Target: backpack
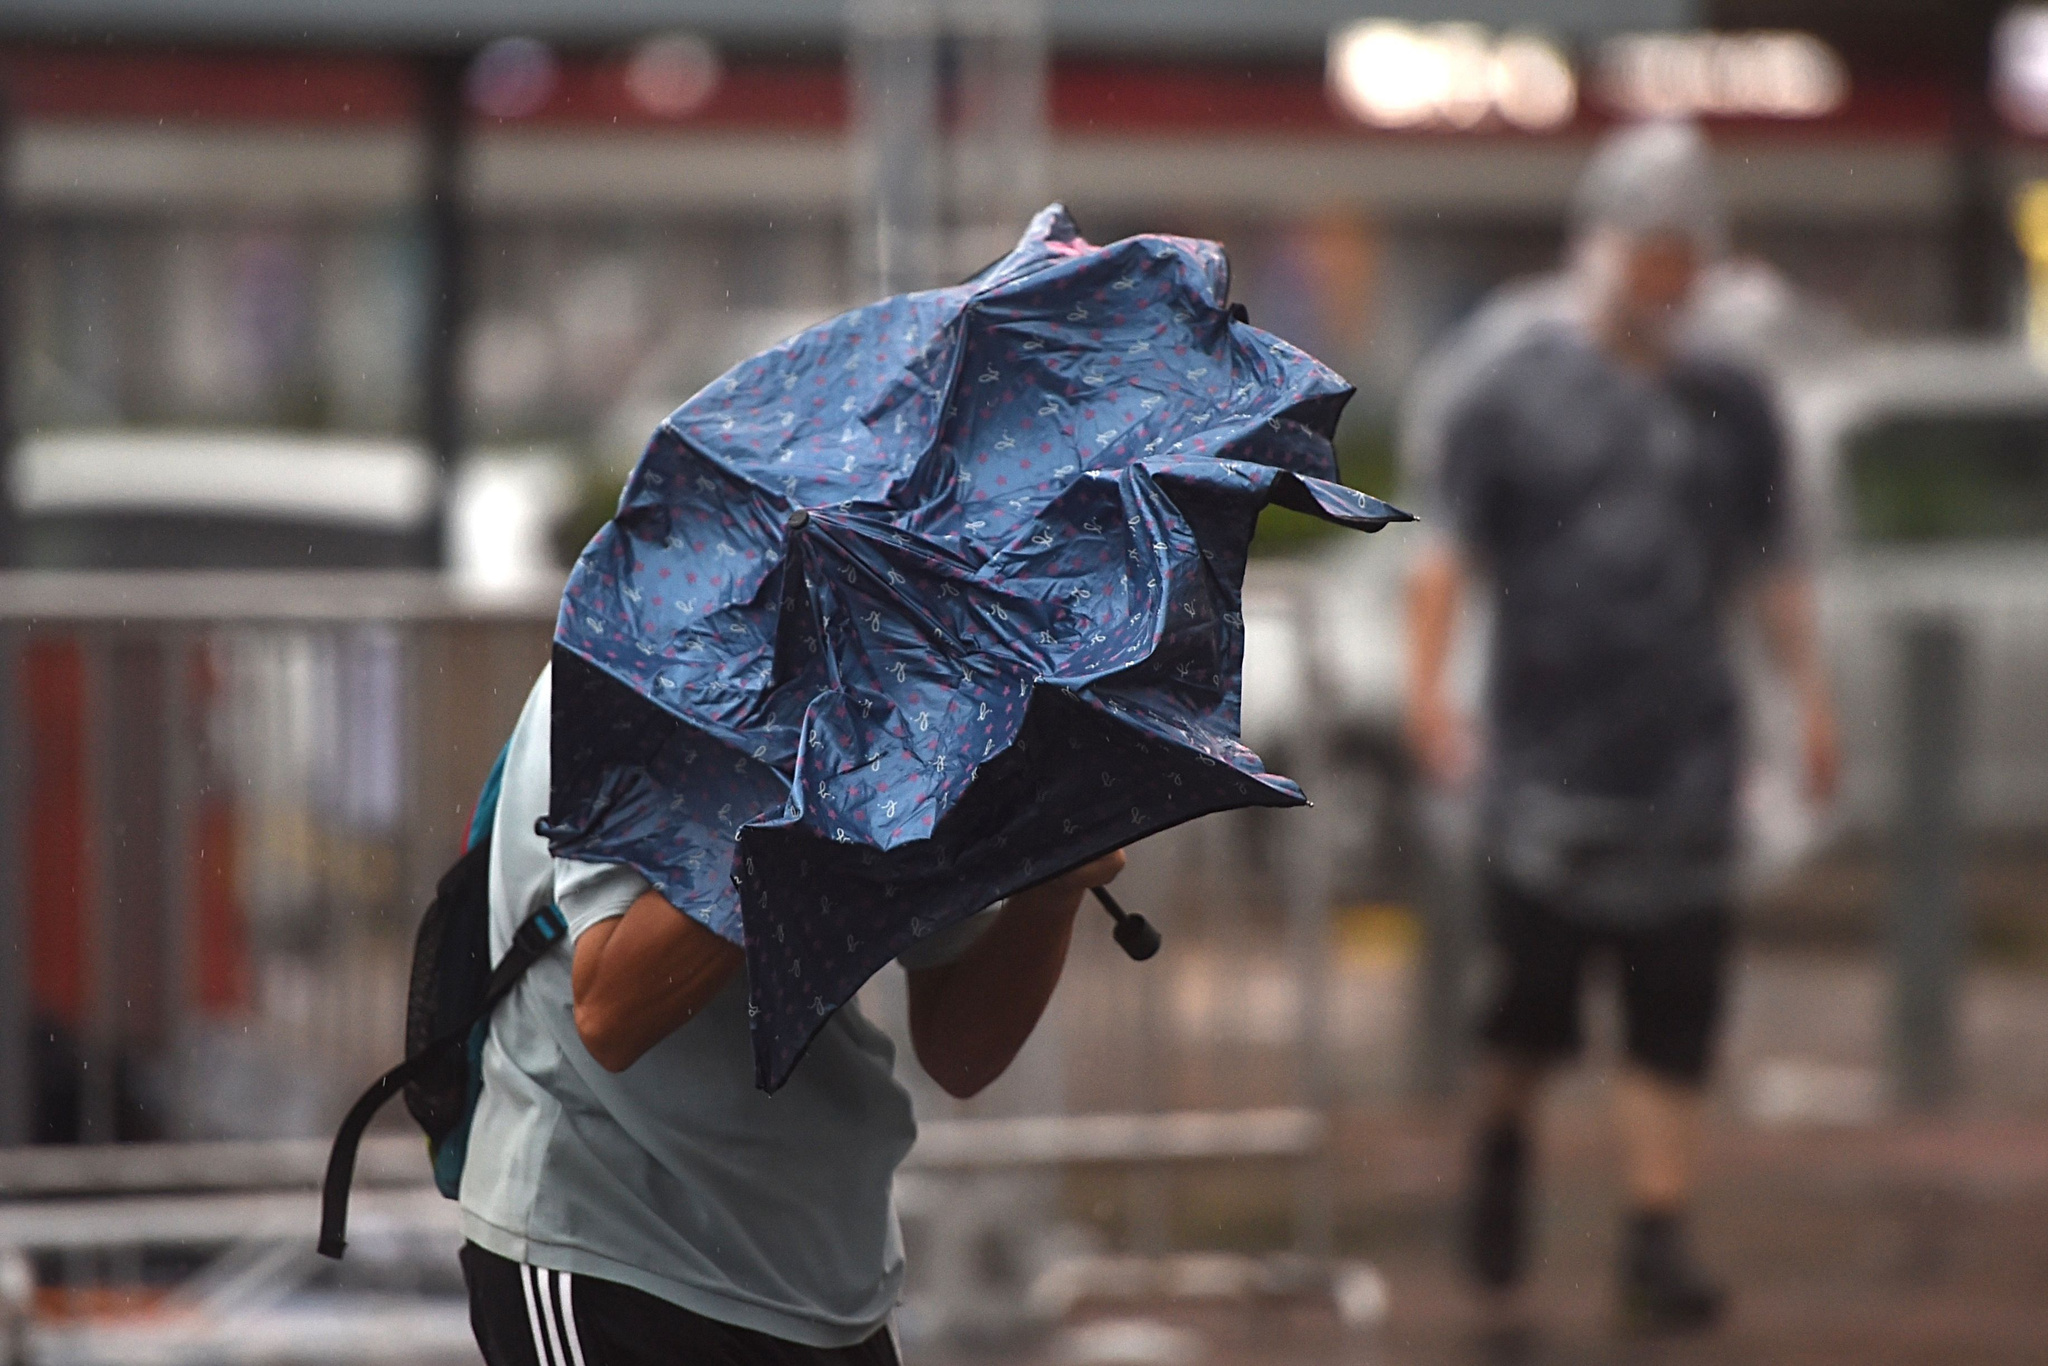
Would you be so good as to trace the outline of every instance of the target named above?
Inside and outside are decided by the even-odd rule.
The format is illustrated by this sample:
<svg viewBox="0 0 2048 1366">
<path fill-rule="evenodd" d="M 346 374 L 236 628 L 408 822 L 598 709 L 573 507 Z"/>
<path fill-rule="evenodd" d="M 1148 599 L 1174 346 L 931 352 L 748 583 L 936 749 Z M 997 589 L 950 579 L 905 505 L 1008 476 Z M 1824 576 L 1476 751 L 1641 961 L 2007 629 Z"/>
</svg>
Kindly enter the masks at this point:
<svg viewBox="0 0 2048 1366">
<path fill-rule="evenodd" d="M 566 936 L 567 924 L 553 903 L 533 913 L 518 928 L 504 958 L 489 966 L 489 877 L 492 830 L 500 798 L 509 740 L 482 787 L 463 853 L 441 878 L 416 935 L 407 1006 L 405 1060 L 379 1077 L 353 1104 L 334 1138 L 323 1185 L 319 1253 L 336 1260 L 343 1256 L 348 1199 L 358 1146 L 371 1119 L 391 1096 L 403 1090 L 407 1108 L 426 1134 L 436 1187 L 448 1199 L 458 1197 L 471 1120 L 482 1088 L 481 1058 L 492 1010 L 532 964 Z"/>
</svg>

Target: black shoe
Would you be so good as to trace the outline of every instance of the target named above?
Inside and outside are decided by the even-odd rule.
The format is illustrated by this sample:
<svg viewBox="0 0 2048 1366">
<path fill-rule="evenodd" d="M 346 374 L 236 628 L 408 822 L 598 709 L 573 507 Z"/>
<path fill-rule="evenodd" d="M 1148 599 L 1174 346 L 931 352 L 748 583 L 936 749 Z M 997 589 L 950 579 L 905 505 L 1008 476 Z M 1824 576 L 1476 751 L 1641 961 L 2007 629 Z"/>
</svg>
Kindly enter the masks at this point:
<svg viewBox="0 0 2048 1366">
<path fill-rule="evenodd" d="M 1477 1138 L 1463 1234 L 1463 1251 L 1469 1272 L 1484 1288 L 1506 1291 L 1521 1281 L 1526 1265 L 1527 1140 L 1521 1125 L 1503 1122 L 1482 1131 Z"/>
<path fill-rule="evenodd" d="M 1691 1258 L 1676 1214 L 1638 1214 L 1631 1222 L 1621 1260 L 1621 1307 L 1626 1326 L 1634 1332 L 1650 1334 L 1695 1332 L 1710 1328 L 1721 1318 L 1726 1306 L 1726 1291 L 1711 1282 Z"/>
</svg>

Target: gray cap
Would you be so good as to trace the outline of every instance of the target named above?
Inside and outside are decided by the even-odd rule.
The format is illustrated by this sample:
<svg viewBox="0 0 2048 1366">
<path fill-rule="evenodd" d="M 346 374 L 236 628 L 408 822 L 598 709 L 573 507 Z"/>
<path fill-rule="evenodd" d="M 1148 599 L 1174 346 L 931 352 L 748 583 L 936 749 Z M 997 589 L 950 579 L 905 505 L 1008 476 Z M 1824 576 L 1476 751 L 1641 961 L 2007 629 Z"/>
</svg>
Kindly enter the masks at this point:
<svg viewBox="0 0 2048 1366">
<path fill-rule="evenodd" d="M 1579 233 L 1608 226 L 1634 235 L 1671 232 L 1689 235 L 1707 255 L 1719 254 L 1726 242 L 1725 208 L 1715 180 L 1708 143 L 1696 125 L 1688 121 L 1660 120 L 1630 125 L 1607 135 L 1596 148 L 1575 190 L 1572 207 L 1573 227 Z"/>
</svg>

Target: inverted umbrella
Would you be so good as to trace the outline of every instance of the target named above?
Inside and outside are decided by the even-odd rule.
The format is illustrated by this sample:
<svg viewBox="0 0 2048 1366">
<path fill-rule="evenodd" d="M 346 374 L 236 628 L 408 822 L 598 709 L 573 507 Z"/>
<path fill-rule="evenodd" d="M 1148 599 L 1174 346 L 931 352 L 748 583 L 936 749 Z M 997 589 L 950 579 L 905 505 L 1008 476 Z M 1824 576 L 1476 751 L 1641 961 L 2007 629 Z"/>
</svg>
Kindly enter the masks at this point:
<svg viewBox="0 0 2048 1366">
<path fill-rule="evenodd" d="M 551 812 L 543 828 L 558 855 L 631 864 L 682 911 L 745 949 L 758 1085 L 779 1088 L 826 1017 L 904 948 L 1010 893 L 1185 820 L 1226 808 L 1302 805 L 1303 793 L 1238 742 L 1244 563 L 1258 514 L 1269 501 L 1367 531 L 1408 515 L 1338 483 L 1330 437 L 1351 388 L 1328 369 L 1227 306 L 1228 264 L 1216 243 L 1147 234 L 1097 249 L 1055 205 L 1040 213 L 1014 251 L 963 285 L 887 299 L 818 325 L 733 368 L 664 421 L 569 580 L 555 634 Z"/>
</svg>

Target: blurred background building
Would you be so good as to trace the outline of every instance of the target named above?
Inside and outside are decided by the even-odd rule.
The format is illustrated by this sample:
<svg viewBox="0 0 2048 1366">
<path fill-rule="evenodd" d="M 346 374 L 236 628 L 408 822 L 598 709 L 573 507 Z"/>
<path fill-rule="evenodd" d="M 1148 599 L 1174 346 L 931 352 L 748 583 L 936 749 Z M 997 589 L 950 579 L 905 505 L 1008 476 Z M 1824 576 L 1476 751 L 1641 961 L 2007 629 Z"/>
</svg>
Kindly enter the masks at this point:
<svg viewBox="0 0 2048 1366">
<path fill-rule="evenodd" d="M 1034 199 L 1057 194 L 1099 240 L 1144 227 L 1219 237 L 1232 248 L 1238 298 L 1359 383 L 1348 453 L 1386 484 L 1389 418 L 1417 355 L 1494 285 L 1554 260 L 1568 191 L 1591 138 L 1619 117 L 1699 113 L 1712 125 L 1740 245 L 1871 336 L 2008 329 L 2019 315 L 2020 262 L 2004 223 L 2006 198 L 2042 156 L 2023 92 L 1993 110 L 1988 6 L 1648 0 L 1390 5 L 1374 12 L 1323 0 L 1264 11 L 1245 5 L 855 5 L 849 20 L 837 4 L 560 7 L 187 6 L 23 0 L 5 20 L 13 419 L 31 476 L 45 467 L 39 441 L 66 431 L 218 430 L 418 442 L 437 456 L 548 454 L 611 476 L 631 460 L 655 415 L 753 348 L 871 291 L 881 280 L 863 210 L 910 196 L 915 223 L 891 230 L 896 286 L 962 274 L 992 256 Z M 905 152 L 900 128 L 922 120 L 952 135 Z M 1002 90 L 977 76 L 977 64 L 1016 74 Z M 431 546 L 335 553 L 417 556 Z M 30 477 L 30 501 L 65 497 Z"/>
</svg>

